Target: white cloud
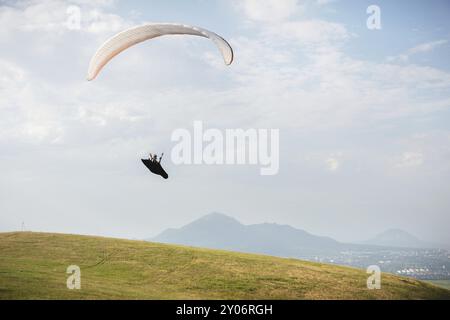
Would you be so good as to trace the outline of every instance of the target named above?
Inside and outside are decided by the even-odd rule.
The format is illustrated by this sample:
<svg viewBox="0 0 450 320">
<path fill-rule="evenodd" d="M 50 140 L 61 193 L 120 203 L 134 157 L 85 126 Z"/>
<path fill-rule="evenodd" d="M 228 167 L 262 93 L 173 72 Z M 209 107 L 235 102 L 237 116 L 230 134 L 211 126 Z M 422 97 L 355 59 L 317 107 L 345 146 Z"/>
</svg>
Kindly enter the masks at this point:
<svg viewBox="0 0 450 320">
<path fill-rule="evenodd" d="M 338 1 L 336 0 L 316 0 L 316 3 L 320 6 L 327 5 L 331 3 Z"/>
<path fill-rule="evenodd" d="M 1 120 L 0 133 L 0 140 L 7 141 L 24 141 L 40 143 L 46 140 L 52 143 L 57 141 L 61 138 L 62 130 L 61 124 L 58 119 L 57 105 L 49 105 L 43 96 L 50 96 L 56 92 L 50 90 L 46 84 L 40 84 L 36 85 L 29 73 L 13 63 L 4 60 L 0 60 L 0 73 L 2 76 L 0 82 L 0 110 L 4 115 Z"/>
<path fill-rule="evenodd" d="M 410 55 L 418 53 L 422 53 L 429 52 L 443 45 L 448 43 L 448 41 L 446 40 L 437 40 L 439 41 L 435 41 L 421 44 L 408 50 L 408 52 Z"/>
<path fill-rule="evenodd" d="M 97 37 L 104 39 L 111 31 L 125 27 L 129 23 L 116 14 L 111 14 L 107 10 L 114 3 L 108 0 L 86 1 L 73 1 L 51 0 L 35 1 L 31 0 L 11 3 L 0 7 L 0 42 L 4 48 L 2 59 L 0 59 L 0 110 L 3 115 L 0 121 L 1 142 L 13 141 L 37 144 L 45 144 L 62 143 L 67 136 L 73 136 L 74 128 L 78 126 L 81 130 L 90 131 L 74 124 L 80 115 L 76 109 L 92 108 L 92 103 L 81 94 L 83 87 L 80 83 L 89 58 L 93 51 L 91 43 L 98 43 Z M 82 16 L 82 29 L 74 31 L 66 29 L 67 8 L 74 5 L 80 5 Z M 117 105 L 108 101 L 103 106 L 107 111 L 102 113 L 108 118 L 115 117 L 121 121 L 128 121 L 122 109 L 117 116 L 112 114 Z M 79 70 L 80 65 L 83 71 Z"/>
<path fill-rule="evenodd" d="M 305 20 L 303 21 L 293 21 L 280 23 L 275 25 L 269 29 L 272 36 L 298 41 L 298 45 L 310 44 L 335 45 L 348 39 L 352 36 L 342 24 L 330 22 L 322 20 Z"/>
<path fill-rule="evenodd" d="M 284 1 L 276 0 L 245 0 L 236 2 L 236 5 L 244 12 L 248 19 L 256 21 L 271 22 L 285 20 L 290 17 L 300 12 L 302 8 L 298 0 L 282 0 Z"/>
<path fill-rule="evenodd" d="M 240 38 L 233 41 L 239 56 L 233 69 L 233 76 L 242 86 L 229 96 L 235 97 L 235 105 L 244 106 L 255 113 L 263 126 L 269 124 L 284 127 L 305 128 L 357 127 L 377 124 L 394 119 L 415 116 L 423 116 L 449 107 L 450 97 L 442 94 L 442 90 L 450 89 L 450 75 L 446 72 L 430 67 L 372 62 L 353 58 L 347 55 L 335 44 L 336 38 L 323 38 L 319 44 L 312 43 L 307 51 L 303 42 L 289 42 L 288 46 L 278 35 L 267 34 L 264 29 L 264 34 L 252 39 Z"/>
<path fill-rule="evenodd" d="M 405 62 L 409 61 L 410 57 L 417 54 L 430 52 L 448 43 L 448 40 L 436 40 L 438 41 L 434 41 L 420 44 L 407 50 L 406 52 L 401 54 L 397 56 L 388 57 L 388 61 L 394 62 L 396 61 Z"/>
<path fill-rule="evenodd" d="M 336 45 L 341 43 L 348 39 L 352 36 L 343 24 L 318 19 L 302 18 L 301 14 L 306 8 L 306 2 L 302 2 L 291 0 L 282 1 L 272 0 L 247 0 L 237 2 L 236 6 L 243 15 L 250 20 L 256 22 L 253 26 L 256 31 L 263 35 L 270 37 L 270 41 L 283 39 L 291 41 L 297 41 L 297 45 Z M 325 5 L 330 0 L 323 2 L 318 2 L 319 5 Z"/>
<path fill-rule="evenodd" d="M 423 154 L 419 152 L 404 152 L 398 159 L 396 166 L 400 168 L 408 168 L 421 166 L 423 164 L 424 158 Z"/>
<path fill-rule="evenodd" d="M 74 13 L 67 10 L 75 5 L 79 8 L 81 32 L 93 33 L 117 31 L 128 25 L 125 20 L 118 15 L 107 13 L 104 10 L 109 8 L 114 2 L 105 0 L 87 1 L 44 0 L 38 1 L 28 0 L 15 3 L 13 5 L 0 7 L 0 36 L 7 37 L 18 31 L 36 32 L 40 31 L 55 35 L 59 35 L 67 33 L 71 31 L 67 26 L 70 18 Z"/>
</svg>

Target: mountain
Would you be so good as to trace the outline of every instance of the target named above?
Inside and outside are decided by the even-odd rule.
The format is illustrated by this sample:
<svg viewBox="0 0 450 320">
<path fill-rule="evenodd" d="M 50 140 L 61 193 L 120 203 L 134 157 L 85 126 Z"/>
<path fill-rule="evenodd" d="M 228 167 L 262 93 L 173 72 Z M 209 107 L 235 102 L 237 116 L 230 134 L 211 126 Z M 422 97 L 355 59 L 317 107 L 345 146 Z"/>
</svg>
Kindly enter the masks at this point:
<svg viewBox="0 0 450 320">
<path fill-rule="evenodd" d="M 368 275 L 365 270 L 274 257 L 146 242 L 88 236 L 23 232 L 10 233 L 0 233 L 0 300 L 15 299 L 68 299 L 72 300 L 107 299 L 234 299 L 254 300 L 271 299 L 392 299 L 398 300 L 411 299 L 450 299 L 450 291 L 420 281 L 387 274 L 382 274 L 382 290 L 368 290 L 366 282 Z M 66 286 L 69 275 L 67 271 L 69 265 L 77 265 L 81 271 L 81 290 L 68 290 Z M 232 223 L 228 218 L 221 221 Z"/>
<path fill-rule="evenodd" d="M 211 213 L 193 222 L 178 229 L 168 229 L 157 236 L 149 240 L 158 242 L 178 244 L 201 247 L 247 252 L 257 253 L 287 257 L 305 257 L 320 254 L 334 253 L 340 250 L 345 250 L 348 246 L 330 238 L 313 235 L 303 230 L 294 228 L 290 226 L 268 223 L 249 225 L 244 225 L 235 219 L 220 213 Z"/>
<path fill-rule="evenodd" d="M 364 242 L 364 244 L 382 246 L 390 247 L 409 248 L 431 248 L 436 246 L 421 240 L 407 232 L 403 230 L 397 229 L 389 229 L 377 235 L 373 238 Z"/>
</svg>

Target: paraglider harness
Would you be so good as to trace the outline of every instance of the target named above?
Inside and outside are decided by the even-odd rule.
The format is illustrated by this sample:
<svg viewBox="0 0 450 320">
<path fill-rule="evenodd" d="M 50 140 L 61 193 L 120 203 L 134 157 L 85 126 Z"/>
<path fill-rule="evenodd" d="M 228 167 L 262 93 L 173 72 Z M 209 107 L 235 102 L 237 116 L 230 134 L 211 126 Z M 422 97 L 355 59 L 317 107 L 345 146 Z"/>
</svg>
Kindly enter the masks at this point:
<svg viewBox="0 0 450 320">
<path fill-rule="evenodd" d="M 145 166 L 153 173 L 161 176 L 165 179 L 167 179 L 168 175 L 162 167 L 161 165 L 161 161 L 164 154 L 165 153 L 162 153 L 158 161 L 158 157 L 157 154 L 152 155 L 150 152 L 148 159 L 141 159 Z"/>
</svg>

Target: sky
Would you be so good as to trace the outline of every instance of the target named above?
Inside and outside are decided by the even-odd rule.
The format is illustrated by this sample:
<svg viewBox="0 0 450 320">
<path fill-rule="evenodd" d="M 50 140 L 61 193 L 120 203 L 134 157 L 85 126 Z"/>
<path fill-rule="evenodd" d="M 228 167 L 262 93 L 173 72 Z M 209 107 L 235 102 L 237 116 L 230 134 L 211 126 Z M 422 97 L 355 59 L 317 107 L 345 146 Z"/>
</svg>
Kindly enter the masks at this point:
<svg viewBox="0 0 450 320">
<path fill-rule="evenodd" d="M 427 241 L 450 244 L 450 45 L 449 1 L 276 0 L 206 1 L 23 0 L 19 1 L 0 0 L 0 231 L 25 230 L 86 234 L 138 239 L 151 237 L 170 227 L 179 227 L 211 212 L 223 212 L 246 224 L 269 222 L 289 225 L 342 241 L 362 241 L 390 228 L 401 228 Z M 169 153 L 174 145 L 170 135 L 177 128 L 191 129 L 195 120 L 201 120 L 205 127 L 223 130 L 237 128 L 278 129 L 280 133 L 280 170 L 276 176 L 260 176 L 258 167 L 249 165 L 174 165 L 168 156 L 162 163 L 171 177 L 167 180 L 151 175 L 139 160 L 150 152 Z M 218 33 L 230 42 L 235 52 L 235 61 L 230 67 L 225 66 L 219 53 L 209 40 L 196 37 L 162 37 L 131 48 L 111 61 L 94 82 L 85 81 L 89 62 L 98 47 L 115 33 L 146 22 L 175 22 L 199 26 Z M 367 7 L 374 4 L 380 8 L 381 29 L 367 29 Z M 80 28 L 68 28 L 68 19 L 74 7 L 80 12 Z"/>
</svg>

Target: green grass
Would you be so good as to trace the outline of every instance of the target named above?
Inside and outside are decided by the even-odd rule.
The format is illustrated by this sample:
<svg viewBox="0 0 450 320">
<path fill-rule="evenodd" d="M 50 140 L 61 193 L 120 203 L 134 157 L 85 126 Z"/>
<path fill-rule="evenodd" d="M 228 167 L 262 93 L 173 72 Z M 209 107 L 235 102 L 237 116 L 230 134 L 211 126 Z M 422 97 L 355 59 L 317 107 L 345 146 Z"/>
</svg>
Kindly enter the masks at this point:
<svg viewBox="0 0 450 320">
<path fill-rule="evenodd" d="M 382 274 L 382 290 L 368 290 L 366 286 L 367 275 L 364 270 L 273 257 L 145 242 L 86 236 L 21 232 L 0 234 L 0 299 L 450 299 L 450 291 L 417 280 Z M 78 265 L 81 269 L 81 290 L 67 290 L 66 285 L 67 276 L 66 270 L 69 265 Z"/>
</svg>

